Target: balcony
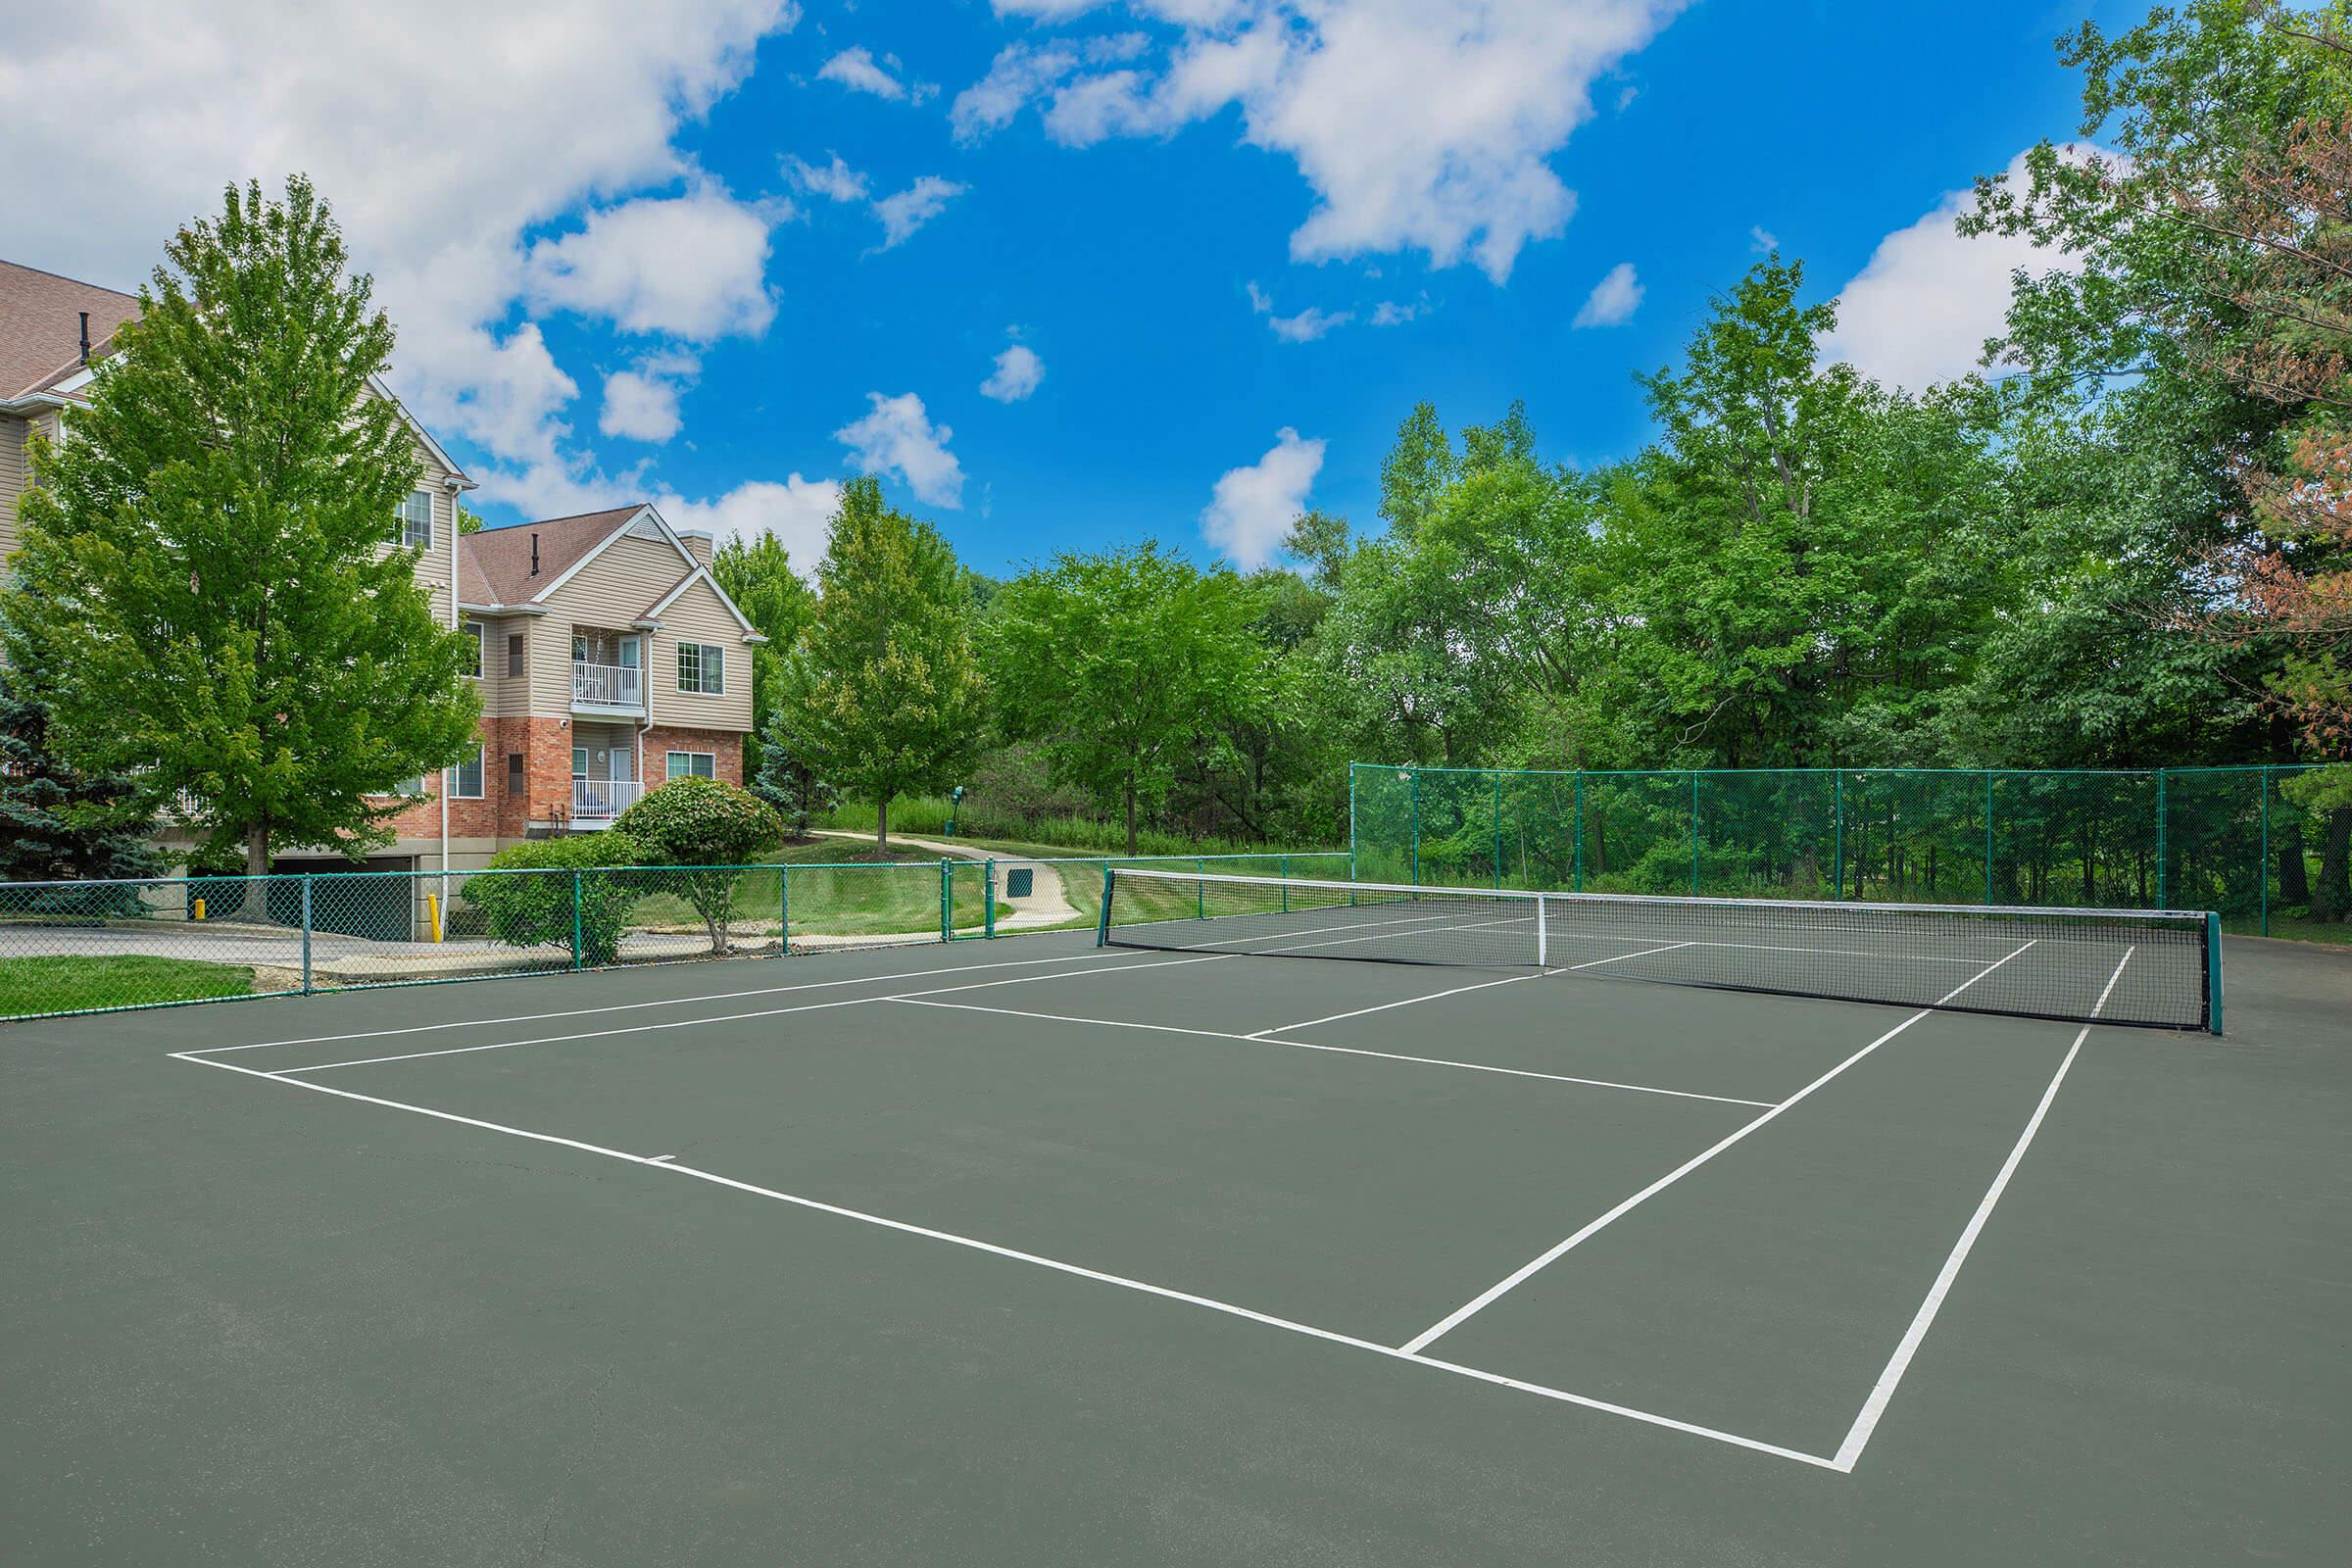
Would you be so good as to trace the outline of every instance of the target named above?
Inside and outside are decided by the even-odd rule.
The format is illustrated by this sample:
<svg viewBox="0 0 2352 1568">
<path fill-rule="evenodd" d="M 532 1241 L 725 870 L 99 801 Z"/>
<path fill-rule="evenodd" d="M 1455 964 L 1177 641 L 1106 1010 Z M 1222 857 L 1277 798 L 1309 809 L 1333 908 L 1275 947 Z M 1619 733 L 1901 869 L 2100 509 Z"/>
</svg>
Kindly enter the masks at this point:
<svg viewBox="0 0 2352 1568">
<path fill-rule="evenodd" d="M 602 829 L 642 796 L 643 782 L 635 780 L 594 780 L 574 778 L 572 782 L 572 807 L 570 819 L 574 827 L 582 829 Z"/>
<path fill-rule="evenodd" d="M 644 711 L 644 670 L 637 666 L 599 663 L 575 661 L 572 664 L 572 707 L 636 714 Z"/>
</svg>

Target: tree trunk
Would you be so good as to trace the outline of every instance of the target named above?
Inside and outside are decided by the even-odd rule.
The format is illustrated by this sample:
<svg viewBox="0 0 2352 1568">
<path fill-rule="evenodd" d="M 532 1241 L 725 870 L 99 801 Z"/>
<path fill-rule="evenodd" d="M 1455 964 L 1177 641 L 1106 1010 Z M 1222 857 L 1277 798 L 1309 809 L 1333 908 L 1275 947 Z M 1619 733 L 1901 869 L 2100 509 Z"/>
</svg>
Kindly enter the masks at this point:
<svg viewBox="0 0 2352 1568">
<path fill-rule="evenodd" d="M 877 811 L 876 847 L 878 852 L 886 852 L 888 847 L 888 819 L 890 799 L 886 794 L 878 797 Z"/>
<path fill-rule="evenodd" d="M 263 924 L 268 922 L 269 828 L 266 823 L 250 827 L 246 836 L 246 876 L 237 906 L 236 918 Z"/>
<path fill-rule="evenodd" d="M 2352 915 L 2352 808 L 2338 808 L 2328 812 L 2318 883 L 2313 890 L 2312 912 L 2316 919 L 2340 920 Z"/>
<path fill-rule="evenodd" d="M 1131 770 L 1126 777 L 1125 797 L 1126 852 L 1129 858 L 1135 858 L 1138 851 L 1137 806 L 1135 775 Z"/>
<path fill-rule="evenodd" d="M 2278 871 L 2279 882 L 2279 903 L 2289 906 L 2306 906 L 2312 902 L 2301 822 L 2291 817 L 2278 826 Z"/>
</svg>

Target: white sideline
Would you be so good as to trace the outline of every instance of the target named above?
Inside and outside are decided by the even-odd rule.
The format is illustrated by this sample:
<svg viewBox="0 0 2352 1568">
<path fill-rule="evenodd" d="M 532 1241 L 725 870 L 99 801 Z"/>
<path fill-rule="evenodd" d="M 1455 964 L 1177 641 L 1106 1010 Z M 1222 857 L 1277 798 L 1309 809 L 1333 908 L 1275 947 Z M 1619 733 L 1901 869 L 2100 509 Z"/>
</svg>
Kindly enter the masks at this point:
<svg viewBox="0 0 2352 1568">
<path fill-rule="evenodd" d="M 2062 1060 L 2026 1126 L 1936 1276 L 1935 1282 L 1836 1453 L 1836 1467 L 1850 1473 L 1869 1442 L 1965 1261 L 2045 1118 L 2058 1092 L 2086 1040 L 2093 1024 L 2085 1022 Z M 2128 947 L 2090 1012 L 2095 1021 L 2136 948 Z"/>
<path fill-rule="evenodd" d="M 1448 1333 L 1606 1227 L 1783 1114 L 1935 1010 L 1930 1006 L 1913 1013 L 1787 1099 L 1619 1203 L 1442 1318 L 1400 1348 L 1413 1354 Z M 1938 1000 L 1937 1008 L 2034 945 L 2031 939 Z"/>
<path fill-rule="evenodd" d="M 1273 1038 L 1263 1034 L 1247 1034 L 1125 1020 L 1106 1019 L 900 997 L 906 1004 L 1095 1026 L 1167 1033 L 1445 1067 L 1637 1093 L 1752 1106 L 1768 1106 L 1774 1102 L 1465 1061 Z"/>
<path fill-rule="evenodd" d="M 1666 945 L 1564 966 L 1474 984 L 1282 1026 L 1260 1033 L 1264 1035 L 1288 1033 L 1304 1028 L 1365 1015 L 1429 1001 L 1551 974 L 1596 967 L 1691 946 L 1690 942 L 1677 942 Z M 1768 1103 L 1760 1102 L 1740 1102 L 1751 1103 Z"/>
<path fill-rule="evenodd" d="M 1820 1468 L 1838 1470 L 1836 1460 L 1724 1431 L 1417 1353 L 1234 1304 L 987 1242 L 753 1184 L 675 1162 L 675 1155 L 646 1156 L 584 1142 L 368 1095 L 183 1053 L 172 1053 L 177 1059 L 321 1094 L 614 1159 L 654 1171 L 671 1173 L 840 1218 L 930 1240 L 1166 1299 L 1485 1383 Z"/>
</svg>

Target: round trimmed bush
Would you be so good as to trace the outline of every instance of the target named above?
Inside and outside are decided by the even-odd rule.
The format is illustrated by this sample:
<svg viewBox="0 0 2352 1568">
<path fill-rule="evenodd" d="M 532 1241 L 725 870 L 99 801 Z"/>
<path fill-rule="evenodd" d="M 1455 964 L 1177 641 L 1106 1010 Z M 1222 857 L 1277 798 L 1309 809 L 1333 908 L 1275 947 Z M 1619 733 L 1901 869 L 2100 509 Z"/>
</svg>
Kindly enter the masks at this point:
<svg viewBox="0 0 2352 1568">
<path fill-rule="evenodd" d="M 786 823 L 773 808 L 736 785 L 717 779 L 691 776 L 673 779 L 642 797 L 615 819 L 612 831 L 630 837 L 654 863 L 683 868 L 673 874 L 675 888 L 705 921 L 714 955 L 728 952 L 730 919 L 741 870 L 784 842 Z"/>
</svg>

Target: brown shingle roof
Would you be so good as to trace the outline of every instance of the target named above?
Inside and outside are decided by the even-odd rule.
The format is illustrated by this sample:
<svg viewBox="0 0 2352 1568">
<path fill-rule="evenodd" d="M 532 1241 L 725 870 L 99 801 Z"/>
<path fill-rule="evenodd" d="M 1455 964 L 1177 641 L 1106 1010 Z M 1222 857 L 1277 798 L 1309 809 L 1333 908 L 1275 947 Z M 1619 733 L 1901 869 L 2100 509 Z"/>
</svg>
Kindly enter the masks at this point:
<svg viewBox="0 0 2352 1568">
<path fill-rule="evenodd" d="M 525 604 L 642 510 L 640 504 L 615 509 L 481 531 L 461 537 L 459 566 L 460 594 L 468 603 Z M 531 573 L 533 536 L 538 542 L 538 574 Z"/>
<path fill-rule="evenodd" d="M 89 311 L 93 358 L 121 324 L 138 316 L 138 299 L 133 296 L 0 260 L 0 398 L 13 398 L 47 385 L 79 366 L 79 312 Z"/>
</svg>

